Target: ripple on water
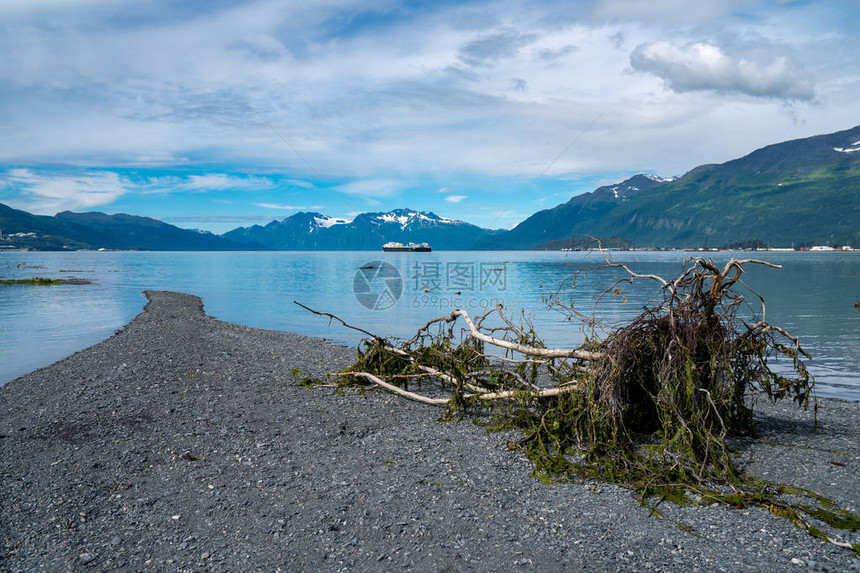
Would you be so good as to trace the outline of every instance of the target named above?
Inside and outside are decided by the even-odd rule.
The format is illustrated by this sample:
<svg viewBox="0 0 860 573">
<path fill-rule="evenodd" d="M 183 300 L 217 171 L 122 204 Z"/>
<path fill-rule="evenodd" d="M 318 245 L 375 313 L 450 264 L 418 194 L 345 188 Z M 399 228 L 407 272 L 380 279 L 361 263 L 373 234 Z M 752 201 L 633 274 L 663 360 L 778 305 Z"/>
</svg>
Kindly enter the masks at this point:
<svg viewBox="0 0 860 573">
<path fill-rule="evenodd" d="M 541 296 L 558 291 L 574 297 L 579 309 L 590 313 L 596 294 L 606 286 L 605 276 L 593 270 L 572 290 L 562 282 L 580 268 L 601 263 L 595 255 L 587 253 L 519 252 L 443 252 L 424 255 L 357 252 L 319 253 L 0 253 L 0 278 L 69 277 L 75 273 L 59 274 L 62 269 L 79 269 L 92 285 L 39 287 L 16 285 L 0 288 L 0 384 L 109 337 L 138 313 L 145 302 L 142 289 L 176 290 L 201 296 L 208 314 L 221 319 L 256 327 L 291 331 L 355 345 L 359 336 L 293 305 L 295 299 L 319 310 L 331 312 L 354 324 L 384 335 L 408 337 L 427 320 L 450 312 L 453 304 L 462 304 L 474 313 L 481 310 L 467 305 L 502 302 L 514 317 L 523 308 L 533 318 L 537 330 L 549 343 L 567 347 L 581 342 L 585 334 L 558 314 L 546 311 Z M 802 345 L 813 357 L 809 367 L 817 379 L 820 394 L 860 400 L 860 315 L 843 294 L 856 291 L 856 279 L 860 274 L 860 257 L 855 252 L 823 258 L 801 253 L 767 254 L 769 260 L 786 265 L 784 270 L 752 268 L 744 275 L 746 282 L 766 299 L 768 319 L 800 337 Z M 397 304 L 385 311 L 371 311 L 358 304 L 352 292 L 353 277 L 360 266 L 383 257 L 397 267 L 403 279 L 403 293 Z M 625 287 L 626 303 L 620 297 L 609 300 L 602 315 L 611 322 L 626 320 L 659 299 L 659 290 L 645 280 Z M 457 297 L 444 285 L 449 264 L 478 270 L 482 263 L 505 269 L 505 288 L 483 288 L 478 281 L 472 290 L 457 287 Z M 639 270 L 669 276 L 677 272 L 688 253 L 612 253 L 613 257 Z M 416 287 L 416 268 L 425 262 L 438 267 L 441 285 L 425 305 L 423 287 Z M 758 310 L 756 297 L 749 297 L 748 313 Z M 715 263 L 730 257 L 732 253 L 714 253 Z M 791 366 L 785 359 L 775 364 Z"/>
</svg>

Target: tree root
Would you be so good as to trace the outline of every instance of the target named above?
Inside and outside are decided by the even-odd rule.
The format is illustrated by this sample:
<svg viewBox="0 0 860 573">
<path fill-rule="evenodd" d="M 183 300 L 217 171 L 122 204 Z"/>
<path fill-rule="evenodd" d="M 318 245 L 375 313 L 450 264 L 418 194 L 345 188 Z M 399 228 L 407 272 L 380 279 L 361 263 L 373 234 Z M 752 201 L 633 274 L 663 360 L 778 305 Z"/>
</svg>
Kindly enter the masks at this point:
<svg viewBox="0 0 860 573">
<path fill-rule="evenodd" d="M 634 272 L 625 265 L 610 262 L 604 252 L 605 268 L 622 269 L 626 274 L 597 299 L 636 279 L 655 280 L 661 287 L 664 299 L 628 323 L 573 349 L 548 348 L 529 325 L 517 326 L 504 315 L 501 305 L 475 318 L 462 309 L 429 321 L 410 339 L 398 343 L 349 325 L 334 315 L 303 308 L 369 335 L 359 346 L 357 363 L 335 375 L 339 386 L 378 387 L 411 400 L 447 409 L 448 415 L 482 409 L 490 410 L 489 428 L 521 430 L 524 437 L 516 444 L 535 464 L 535 475 L 545 480 L 575 478 L 598 479 L 631 487 L 645 499 L 655 498 L 683 503 L 696 503 L 689 495 L 738 506 L 784 507 L 782 514 L 814 536 L 857 552 L 859 547 L 835 540 L 801 519 L 802 513 L 832 526 L 857 531 L 859 520 L 844 510 L 830 511 L 831 502 L 815 494 L 758 480 L 735 467 L 726 438 L 755 432 L 749 396 L 763 396 L 773 401 L 789 398 L 803 408 L 814 398 L 814 380 L 802 363 L 807 356 L 796 337 L 767 321 L 764 299 L 741 281 L 744 265 L 754 264 L 780 268 L 763 260 L 733 258 L 721 268 L 708 259 L 689 259 L 680 275 L 672 280 Z M 778 354 L 789 358 L 795 370 L 791 377 L 770 370 L 768 359 Z M 761 303 L 751 326 L 738 313 L 745 300 L 744 292 Z M 554 300 L 553 304 L 593 330 L 595 321 Z M 812 507 L 780 500 L 783 493 L 803 496 L 816 502 Z M 431 395 L 410 389 L 409 385 L 438 384 Z"/>
</svg>

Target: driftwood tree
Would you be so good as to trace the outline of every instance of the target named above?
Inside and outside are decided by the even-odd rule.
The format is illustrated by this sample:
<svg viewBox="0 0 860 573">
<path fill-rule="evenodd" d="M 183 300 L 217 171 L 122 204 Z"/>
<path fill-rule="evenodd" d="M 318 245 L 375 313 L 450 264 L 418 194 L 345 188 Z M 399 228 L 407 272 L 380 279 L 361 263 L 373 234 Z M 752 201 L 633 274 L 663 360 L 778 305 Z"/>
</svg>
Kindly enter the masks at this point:
<svg viewBox="0 0 860 573">
<path fill-rule="evenodd" d="M 500 306 L 476 318 L 461 309 L 427 322 L 410 340 L 394 341 L 370 334 L 360 345 L 356 364 L 336 374 L 338 387 L 383 388 L 406 398 L 442 407 L 448 417 L 481 411 L 488 428 L 521 430 L 523 438 L 509 445 L 523 450 L 535 464 L 535 475 L 543 480 L 594 478 L 633 488 L 655 511 L 664 499 L 683 504 L 723 502 L 736 506 L 761 505 L 823 539 L 857 552 L 860 547 L 837 541 L 822 532 L 819 521 L 840 529 L 858 530 L 860 520 L 815 493 L 759 480 L 740 471 L 732 461 L 727 438 L 754 434 L 753 399 L 791 399 L 801 407 L 815 406 L 814 381 L 802 362 L 807 356 L 796 337 L 767 321 L 764 300 L 743 284 L 744 265 L 778 266 L 764 261 L 732 259 L 721 268 L 709 260 L 694 258 L 686 263 L 682 273 L 672 280 L 641 274 L 607 259 L 603 268 L 618 268 L 624 276 L 603 293 L 618 294 L 622 284 L 642 280 L 656 281 L 662 289 L 661 300 L 627 324 L 596 335 L 594 316 L 583 316 L 557 296 L 549 301 L 586 325 L 593 335 L 575 349 L 548 348 L 531 327 L 514 324 Z M 780 355 L 792 364 L 790 376 L 772 369 L 769 362 Z M 744 316 L 741 311 L 748 296 L 759 302 L 753 319 Z M 352 327 L 336 316 L 307 309 Z M 808 503 L 786 501 L 788 495 L 805 499 Z"/>
</svg>

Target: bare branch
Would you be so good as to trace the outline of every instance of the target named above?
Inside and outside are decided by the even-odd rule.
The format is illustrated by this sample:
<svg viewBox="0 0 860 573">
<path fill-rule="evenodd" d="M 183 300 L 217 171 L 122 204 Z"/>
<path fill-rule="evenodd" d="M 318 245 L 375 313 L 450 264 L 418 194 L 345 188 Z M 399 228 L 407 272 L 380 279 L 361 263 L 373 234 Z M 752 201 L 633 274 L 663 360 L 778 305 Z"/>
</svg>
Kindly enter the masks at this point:
<svg viewBox="0 0 860 573">
<path fill-rule="evenodd" d="M 518 364 L 529 364 L 540 365 L 547 364 L 549 360 L 522 359 L 516 359 L 504 356 L 499 356 L 488 354 L 479 355 L 484 358 L 491 359 Z"/>
<path fill-rule="evenodd" d="M 383 342 L 385 339 L 361 328 L 348 324 L 340 318 L 330 313 L 318 311 L 310 308 L 305 305 L 294 300 L 293 303 L 316 315 L 329 317 L 330 321 L 333 319 L 338 321 L 345 327 L 365 334 L 378 341 Z"/>
<path fill-rule="evenodd" d="M 570 385 L 540 390 L 541 391 L 526 392 L 525 395 L 531 397 L 547 397 L 558 396 L 573 391 L 579 387 L 574 384 Z M 523 391 L 507 391 L 478 395 L 479 400 L 504 400 L 513 398 L 519 395 L 523 395 Z"/>
<path fill-rule="evenodd" d="M 637 273 L 631 270 L 627 265 L 620 263 L 611 263 L 601 249 L 601 252 L 607 261 L 607 267 L 616 268 L 621 268 L 629 274 L 631 278 L 639 278 L 655 280 L 665 287 L 670 285 L 670 283 L 658 275 Z"/>
<path fill-rule="evenodd" d="M 363 378 L 381 387 L 406 398 L 428 404 L 437 406 L 450 404 L 452 398 L 433 398 L 408 391 L 386 382 L 370 373 L 362 372 L 342 372 L 336 374 L 342 376 L 354 376 Z M 486 401 L 499 400 L 506 400 L 514 398 L 518 395 L 522 395 L 522 391 L 505 391 L 496 393 L 474 394 L 466 394 L 463 398 L 475 398 Z M 575 390 L 576 386 L 571 384 L 563 387 L 552 388 L 534 392 L 527 392 L 526 395 L 532 397 L 548 397 L 557 396 Z"/>
<path fill-rule="evenodd" d="M 404 397 L 417 401 L 433 405 L 444 405 L 449 403 L 450 398 L 432 398 L 407 391 L 394 385 L 390 384 L 371 374 L 364 372 L 345 372 L 338 375 L 349 375 L 364 378 L 379 386 Z"/>
<path fill-rule="evenodd" d="M 457 317 L 462 317 L 468 326 L 472 337 L 482 341 L 499 347 L 508 349 L 526 355 L 543 357 L 548 358 L 573 358 L 586 361 L 593 361 L 598 360 L 604 356 L 600 353 L 578 349 L 555 349 L 537 348 L 494 337 L 489 336 L 481 332 L 475 325 L 468 313 L 463 310 L 455 310 L 451 315 L 452 318 Z"/>
</svg>

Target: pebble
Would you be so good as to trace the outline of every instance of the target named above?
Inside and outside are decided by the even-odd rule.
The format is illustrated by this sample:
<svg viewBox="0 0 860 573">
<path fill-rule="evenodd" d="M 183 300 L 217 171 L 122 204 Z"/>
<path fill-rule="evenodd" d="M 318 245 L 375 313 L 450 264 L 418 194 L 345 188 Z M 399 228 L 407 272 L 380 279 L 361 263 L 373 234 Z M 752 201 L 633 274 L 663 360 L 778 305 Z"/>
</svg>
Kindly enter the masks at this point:
<svg viewBox="0 0 860 573">
<path fill-rule="evenodd" d="M 766 571 L 825 564 L 833 571 L 858 570 L 849 552 L 816 539 L 762 508 L 739 510 L 717 505 L 704 509 L 660 503 L 658 519 L 628 490 L 598 482 L 545 485 L 531 476 L 531 462 L 505 445 L 516 433 L 491 433 L 467 421 L 439 423 L 439 410 L 378 391 L 359 393 L 298 387 L 289 367 L 315 377 L 350 365 L 356 350 L 286 333 L 262 331 L 205 317 L 199 299 L 186 295 L 150 291 L 148 309 L 110 339 L 0 388 L 0 434 L 4 435 L 0 467 L 0 511 L 5 547 L 13 547 L 0 570 L 62 570 L 95 562 L 105 570 L 355 570 L 460 570 L 493 572 L 517 567 L 527 571 L 594 570 L 627 571 Z M 859 405 L 832 400 L 820 400 L 818 434 L 811 434 L 811 415 L 783 405 L 757 408 L 760 434 L 771 443 L 793 443 L 803 447 L 777 447 L 750 440 L 737 447 L 738 458 L 755 472 L 804 487 L 820 488 L 842 506 L 860 507 Z M 34 499 L 65 500 L 64 504 L 34 504 Z M 854 532 L 841 532 L 844 539 L 859 542 Z M 827 463 L 839 451 L 841 466 Z M 62 459 L 63 473 L 49 464 Z"/>
</svg>

